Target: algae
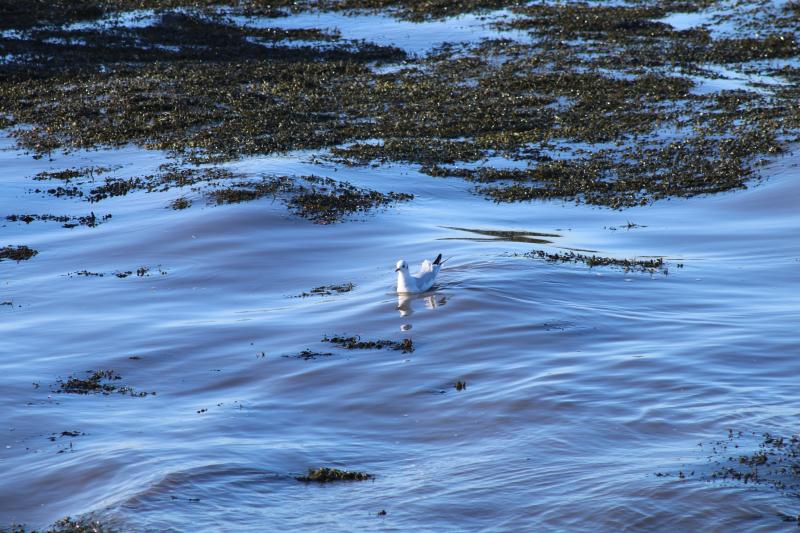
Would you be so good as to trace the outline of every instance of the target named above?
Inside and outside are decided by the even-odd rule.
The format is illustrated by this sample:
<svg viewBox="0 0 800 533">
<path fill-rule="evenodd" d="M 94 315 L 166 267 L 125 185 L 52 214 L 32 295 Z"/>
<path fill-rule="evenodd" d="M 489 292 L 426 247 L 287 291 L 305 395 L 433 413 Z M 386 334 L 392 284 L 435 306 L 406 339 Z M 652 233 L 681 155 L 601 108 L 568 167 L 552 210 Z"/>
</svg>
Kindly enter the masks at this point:
<svg viewBox="0 0 800 533">
<path fill-rule="evenodd" d="M 114 533 L 118 530 L 109 525 L 93 519 L 92 517 L 75 519 L 67 517 L 57 521 L 47 528 L 40 530 L 36 529 L 32 530 L 26 529 L 25 525 L 12 525 L 8 528 L 0 527 L 0 533 Z"/>
<path fill-rule="evenodd" d="M 129 386 L 123 386 L 113 383 L 122 379 L 118 373 L 112 370 L 98 370 L 96 371 L 87 371 L 88 377 L 83 378 L 71 376 L 64 380 L 58 380 L 55 392 L 69 394 L 99 394 L 108 395 L 112 393 L 117 393 L 137 397 L 144 397 L 148 395 L 154 395 L 154 392 L 139 392 Z"/>
<path fill-rule="evenodd" d="M 52 221 L 61 223 L 64 228 L 73 228 L 79 226 L 95 227 L 112 218 L 112 214 L 107 214 L 99 217 L 92 212 L 88 215 L 84 216 L 71 216 L 46 214 L 42 215 L 34 214 L 10 215 L 6 216 L 6 220 L 13 222 L 22 222 L 26 224 L 36 221 Z"/>
<path fill-rule="evenodd" d="M 348 283 L 336 285 L 327 285 L 316 287 L 307 292 L 303 292 L 295 297 L 304 298 L 314 296 L 330 296 L 336 294 L 340 294 L 350 292 L 356 287 L 352 282 L 348 282 Z"/>
<path fill-rule="evenodd" d="M 365 212 L 376 208 L 414 199 L 412 194 L 391 192 L 387 193 L 356 187 L 349 183 L 315 176 L 305 176 L 299 177 L 282 176 L 278 177 L 264 178 L 260 181 L 240 182 L 231 186 L 214 190 L 208 194 L 215 204 L 224 204 L 255 200 L 267 196 L 281 196 L 282 201 L 296 214 L 319 224 L 328 224 L 340 221 L 357 212 Z"/>
<path fill-rule="evenodd" d="M 524 254 L 513 254 L 531 258 L 542 259 L 548 262 L 575 263 L 582 263 L 591 268 L 600 266 L 607 267 L 616 267 L 621 268 L 626 272 L 646 272 L 651 273 L 660 272 L 666 274 L 668 273 L 668 269 L 662 257 L 647 258 L 623 259 L 581 254 L 571 251 L 564 253 L 548 253 L 542 250 L 534 250 Z"/>
<path fill-rule="evenodd" d="M 475 192 L 498 202 L 563 199 L 622 209 L 671 197 L 710 194 L 741 188 L 758 176 L 758 165 L 784 151 L 800 131 L 796 78 L 787 86 L 763 85 L 748 91 L 703 91 L 697 79 L 720 77 L 713 67 L 731 65 L 758 73 L 773 73 L 777 68 L 757 63 L 770 58 L 797 58 L 796 9 L 743 1 L 730 11 L 737 32 L 722 37 L 702 27 L 679 31 L 658 20 L 672 13 L 702 10 L 717 2 L 631 2 L 621 5 L 577 2 L 561 5 L 488 0 L 406 2 L 387 0 L 240 2 L 122 1 L 56 3 L 48 13 L 38 1 L 27 14 L 17 13 L 6 20 L 22 29 L 18 38 L 0 37 L 0 48 L 10 59 L 0 65 L 0 115 L 21 146 L 40 156 L 53 150 L 134 144 L 167 151 L 183 163 L 219 162 L 244 156 L 307 149 L 330 149 L 330 159 L 347 165 L 409 163 L 434 176 L 460 178 L 476 183 Z M 235 24 L 214 6 L 228 6 L 236 13 L 368 9 L 417 20 L 510 7 L 514 15 L 493 22 L 501 28 L 531 32 L 531 42 L 494 38 L 473 44 L 451 44 L 414 58 L 397 49 L 350 41 L 321 30 L 263 29 Z M 163 8 L 153 25 L 133 29 L 118 25 L 75 28 L 57 23 L 133 8 Z M 46 191 L 57 196 L 87 196 L 93 201 L 151 186 L 135 179 L 111 179 L 88 193 L 69 183 Z M 326 223 L 333 203 L 356 203 L 361 199 L 315 194 L 287 204 L 299 214 Z M 487 158 L 504 158 L 515 164 L 506 169 Z M 400 68 L 376 70 L 375 63 L 393 63 Z M 296 37 L 316 44 L 284 45 Z"/>
<path fill-rule="evenodd" d="M 375 479 L 373 475 L 364 472 L 340 470 L 336 468 L 321 467 L 316 469 L 309 469 L 306 475 L 296 477 L 297 481 L 325 483 L 340 481 L 363 481 Z"/>
<path fill-rule="evenodd" d="M 0 261 L 7 259 L 18 262 L 28 260 L 37 255 L 38 251 L 26 246 L 12 246 L 11 245 L 0 248 Z"/>
<path fill-rule="evenodd" d="M 360 336 L 345 337 L 341 336 L 337 336 L 329 337 L 325 336 L 321 341 L 334 344 L 348 350 L 379 350 L 385 348 L 400 351 L 404 353 L 409 353 L 415 350 L 411 339 L 404 339 L 400 341 L 383 340 L 365 341 L 361 340 Z"/>
</svg>

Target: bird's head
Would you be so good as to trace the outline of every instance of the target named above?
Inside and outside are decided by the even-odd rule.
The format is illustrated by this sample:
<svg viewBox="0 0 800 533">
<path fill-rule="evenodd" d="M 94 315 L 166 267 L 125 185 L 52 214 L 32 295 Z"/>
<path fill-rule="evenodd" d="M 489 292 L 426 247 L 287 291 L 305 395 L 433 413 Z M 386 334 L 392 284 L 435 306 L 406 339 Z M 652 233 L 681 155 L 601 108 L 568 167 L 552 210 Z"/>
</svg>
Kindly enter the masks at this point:
<svg viewBox="0 0 800 533">
<path fill-rule="evenodd" d="M 396 263 L 396 267 L 395 271 L 398 272 L 404 271 L 408 271 L 408 265 L 406 261 L 404 260 L 400 260 Z"/>
</svg>

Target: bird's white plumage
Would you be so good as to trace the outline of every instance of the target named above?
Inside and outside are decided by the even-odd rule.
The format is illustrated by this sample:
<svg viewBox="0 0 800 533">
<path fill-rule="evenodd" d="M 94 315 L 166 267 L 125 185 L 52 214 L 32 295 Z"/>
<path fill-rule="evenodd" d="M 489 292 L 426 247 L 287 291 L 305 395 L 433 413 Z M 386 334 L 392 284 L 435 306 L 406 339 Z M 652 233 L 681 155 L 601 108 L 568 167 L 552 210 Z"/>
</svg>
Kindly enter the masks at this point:
<svg viewBox="0 0 800 533">
<path fill-rule="evenodd" d="M 403 260 L 398 261 L 396 267 L 396 271 L 398 275 L 397 282 L 397 293 L 420 293 L 429 290 L 433 285 L 437 275 L 441 267 L 441 254 L 432 262 L 426 259 L 422 263 L 419 272 L 415 274 L 410 274 L 407 262 Z"/>
</svg>

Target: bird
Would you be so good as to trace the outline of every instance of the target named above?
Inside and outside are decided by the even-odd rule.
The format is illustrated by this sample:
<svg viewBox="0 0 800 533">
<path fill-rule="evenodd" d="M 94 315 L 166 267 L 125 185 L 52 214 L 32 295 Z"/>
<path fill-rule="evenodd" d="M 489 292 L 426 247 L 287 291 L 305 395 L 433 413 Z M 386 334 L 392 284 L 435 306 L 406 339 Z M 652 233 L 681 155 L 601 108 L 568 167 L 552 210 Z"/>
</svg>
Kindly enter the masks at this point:
<svg viewBox="0 0 800 533">
<path fill-rule="evenodd" d="M 397 262 L 395 271 L 398 273 L 397 280 L 397 293 L 420 293 L 429 290 L 432 286 L 440 269 L 442 262 L 442 254 L 439 254 L 433 262 L 426 259 L 422 263 L 419 272 L 413 275 L 409 272 L 408 263 L 402 259 Z"/>
</svg>

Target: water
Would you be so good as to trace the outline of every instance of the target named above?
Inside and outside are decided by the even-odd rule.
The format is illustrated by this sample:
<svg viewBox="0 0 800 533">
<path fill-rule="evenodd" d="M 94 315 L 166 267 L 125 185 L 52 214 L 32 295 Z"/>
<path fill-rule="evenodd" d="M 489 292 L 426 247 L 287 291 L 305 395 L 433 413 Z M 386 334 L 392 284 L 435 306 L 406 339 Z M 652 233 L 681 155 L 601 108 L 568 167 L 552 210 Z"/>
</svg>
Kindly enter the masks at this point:
<svg viewBox="0 0 800 533">
<path fill-rule="evenodd" d="M 702 468 L 707 462 L 697 443 L 724 438 L 728 429 L 785 434 L 797 432 L 798 323 L 800 319 L 800 185 L 796 153 L 772 161 L 748 190 L 619 211 L 555 202 L 496 205 L 473 194 L 462 180 L 430 178 L 402 165 L 353 169 L 311 162 L 311 153 L 248 159 L 232 165 L 236 171 L 326 175 L 383 191 L 414 192 L 415 201 L 339 224 L 321 227 L 288 214 L 280 203 L 268 200 L 211 208 L 198 192 L 136 193 L 95 205 L 31 194 L 36 172 L 86 165 L 114 166 L 119 177 L 147 174 L 167 160 L 163 154 L 130 148 L 53 155 L 36 161 L 3 138 L 0 153 L 2 213 L 113 214 L 113 219 L 95 228 L 64 229 L 57 223 L 0 223 L 0 244 L 26 244 L 41 252 L 27 263 L 0 262 L 0 301 L 14 302 L 0 307 L 0 522 L 43 526 L 60 517 L 93 511 L 130 531 L 305 530 L 703 530 L 772 531 L 782 526 L 777 513 L 797 514 L 797 498 L 767 488 L 655 475 Z M 665 256 L 669 275 L 551 263 L 513 255 L 533 250 L 589 249 L 613 257 Z M 393 291 L 395 260 L 404 258 L 415 264 L 440 252 L 450 257 L 434 294 L 399 302 Z M 158 393 L 147 397 L 55 394 L 50 388 L 69 374 L 111 367 L 135 390 Z M 342 351 L 320 342 L 324 335 L 360 335 L 365 339 L 412 339 L 417 351 Z M 306 486 L 293 477 L 322 464 L 374 473 L 374 482 Z M 454 228 L 549 233 L 548 245 L 504 240 Z M 355 283 L 353 292 L 325 297 L 293 298 L 321 284 Z M 110 273 L 150 266 L 152 276 L 86 278 L 67 275 L 82 270 Z M 170 201 L 185 194 L 196 204 L 184 212 L 167 209 Z M 336 354 L 312 360 L 287 357 L 308 348 Z"/>
</svg>

